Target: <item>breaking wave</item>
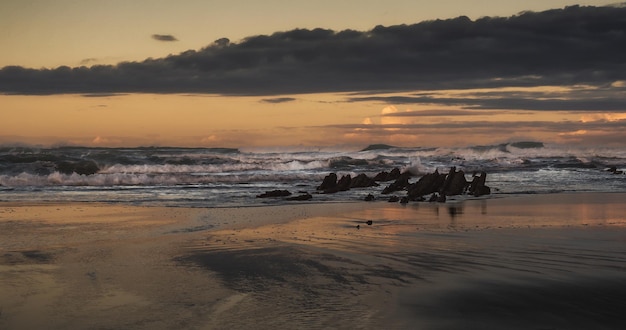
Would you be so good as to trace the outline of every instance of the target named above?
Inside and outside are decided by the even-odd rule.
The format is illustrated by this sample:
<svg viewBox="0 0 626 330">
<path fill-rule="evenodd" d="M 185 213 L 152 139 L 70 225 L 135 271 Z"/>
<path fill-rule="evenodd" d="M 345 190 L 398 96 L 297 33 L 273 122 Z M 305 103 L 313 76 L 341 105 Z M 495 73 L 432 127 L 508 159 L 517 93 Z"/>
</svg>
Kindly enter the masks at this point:
<svg viewBox="0 0 626 330">
<path fill-rule="evenodd" d="M 247 196 L 258 191 L 295 186 L 311 192 L 328 173 L 357 175 L 362 173 L 372 175 L 395 168 L 410 172 L 417 176 L 455 166 L 469 175 L 474 171 L 486 171 L 490 175 L 488 180 L 496 193 L 528 193 L 564 191 L 624 191 L 626 187 L 626 176 L 614 176 L 604 170 L 609 167 L 615 167 L 623 170 L 626 165 L 626 150 L 605 148 L 580 148 L 549 145 L 538 142 L 513 143 L 462 148 L 401 148 L 379 145 L 355 151 L 329 150 L 311 150 L 283 152 L 259 151 L 241 151 L 237 149 L 170 148 L 0 148 L 0 199 L 19 198 L 44 198 L 46 192 L 73 194 L 88 188 L 90 196 L 82 195 L 87 199 L 101 199 L 103 191 L 113 190 L 120 194 L 121 189 L 140 188 L 150 192 L 149 196 L 177 195 L 171 189 L 192 188 L 202 191 L 197 198 L 212 200 L 215 188 L 237 196 Z M 183 200 L 190 198 L 188 191 L 176 198 Z M 37 190 L 37 196 L 28 193 Z"/>
</svg>

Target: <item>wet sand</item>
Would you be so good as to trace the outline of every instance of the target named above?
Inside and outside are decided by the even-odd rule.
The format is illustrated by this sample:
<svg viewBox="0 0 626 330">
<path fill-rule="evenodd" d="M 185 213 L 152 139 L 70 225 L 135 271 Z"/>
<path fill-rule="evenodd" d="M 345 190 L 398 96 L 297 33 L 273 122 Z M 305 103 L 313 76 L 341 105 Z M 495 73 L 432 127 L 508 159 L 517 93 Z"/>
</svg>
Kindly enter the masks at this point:
<svg viewBox="0 0 626 330">
<path fill-rule="evenodd" d="M 444 204 L 334 203 L 263 207 L 202 209 L 146 207 L 78 203 L 33 205 L 0 203 L 0 329 L 170 329 L 329 328 L 352 329 L 616 329 L 626 323 L 626 194 L 553 194 L 449 202 Z"/>
</svg>

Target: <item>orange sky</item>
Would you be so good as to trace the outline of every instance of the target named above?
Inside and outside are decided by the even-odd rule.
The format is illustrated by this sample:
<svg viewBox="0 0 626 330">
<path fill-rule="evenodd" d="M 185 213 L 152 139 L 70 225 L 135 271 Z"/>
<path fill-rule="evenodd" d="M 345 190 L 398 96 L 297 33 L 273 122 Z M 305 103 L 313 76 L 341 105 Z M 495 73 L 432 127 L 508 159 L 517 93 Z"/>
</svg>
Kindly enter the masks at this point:
<svg viewBox="0 0 626 330">
<path fill-rule="evenodd" d="M 518 126 L 521 129 L 499 128 L 504 123 L 544 122 L 549 123 L 593 123 L 599 120 L 618 120 L 626 118 L 626 113 L 601 113 L 518 111 L 475 111 L 466 116 L 459 114 L 444 116 L 446 110 L 460 110 L 454 106 L 437 106 L 437 111 L 431 106 L 389 105 L 378 102 L 354 103 L 346 101 L 347 94 L 316 94 L 290 95 L 295 101 L 274 104 L 266 102 L 264 97 L 234 97 L 207 95 L 131 94 L 99 97 L 87 97 L 78 95 L 28 96 L 0 96 L 4 105 L 0 144 L 23 143 L 49 145 L 124 146 L 168 145 L 202 147 L 319 146 L 341 145 L 358 147 L 374 143 L 385 143 L 404 146 L 442 146 L 499 143 L 505 141 L 534 140 L 560 142 L 581 142 L 581 137 L 598 135 L 597 129 L 582 130 L 578 125 L 567 131 L 556 130 L 548 124 L 546 128 L 538 123 L 531 127 Z M 427 115 L 411 116 L 391 116 L 421 112 Z M 461 123 L 456 126 L 446 127 L 451 123 Z M 473 122 L 482 123 L 474 128 Z"/>
<path fill-rule="evenodd" d="M 225 147 L 302 146 L 362 146 L 375 143 L 385 143 L 402 146 L 440 146 L 502 143 L 517 140 L 537 140 L 560 143 L 596 143 L 620 145 L 625 137 L 621 127 L 612 125 L 626 120 L 626 110 L 586 111 L 516 109 L 498 105 L 479 108 L 436 99 L 455 98 L 489 100 L 497 93 L 533 95 L 547 100 L 568 101 L 580 93 L 615 93 L 626 86 L 623 80 L 615 80 L 609 87 L 577 86 L 546 86 L 506 88 L 417 90 L 377 93 L 316 92 L 267 96 L 131 93 L 91 95 L 81 94 L 26 95 L 0 94 L 0 145 L 16 144 L 111 146 L 146 146 L 150 145 Z M 33 68 L 103 64 L 158 58 L 190 49 L 202 49 L 220 37 L 228 37 L 235 42 L 249 36 L 299 28 L 316 28 L 368 30 L 377 25 L 409 24 L 429 19 L 454 17 L 465 14 L 474 20 L 485 15 L 513 15 L 523 10 L 541 10 L 566 6 L 578 2 L 550 0 L 515 2 L 491 1 L 318 1 L 315 6 L 309 1 L 238 1 L 108 1 L 3 1 L 0 5 L 0 68 L 11 65 Z M 395 102 L 391 97 L 414 97 L 427 94 L 435 101 Z M 158 34 L 172 37 L 174 42 L 163 42 L 150 37 Z M 606 5 L 613 1 L 583 1 L 585 5 Z M 381 98 L 367 100 L 368 95 Z"/>
</svg>

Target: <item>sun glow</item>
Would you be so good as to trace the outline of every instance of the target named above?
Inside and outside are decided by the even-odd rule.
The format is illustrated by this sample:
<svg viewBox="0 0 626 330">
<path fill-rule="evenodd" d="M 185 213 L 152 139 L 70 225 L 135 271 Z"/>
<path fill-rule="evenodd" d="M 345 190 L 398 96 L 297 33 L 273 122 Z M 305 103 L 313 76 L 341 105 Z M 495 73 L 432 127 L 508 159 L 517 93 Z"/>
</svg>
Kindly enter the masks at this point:
<svg viewBox="0 0 626 330">
<path fill-rule="evenodd" d="M 581 117 L 581 120 L 583 123 L 599 121 L 604 121 L 611 122 L 625 120 L 626 118 L 626 113 L 599 113 L 597 114 L 587 114 Z"/>
</svg>

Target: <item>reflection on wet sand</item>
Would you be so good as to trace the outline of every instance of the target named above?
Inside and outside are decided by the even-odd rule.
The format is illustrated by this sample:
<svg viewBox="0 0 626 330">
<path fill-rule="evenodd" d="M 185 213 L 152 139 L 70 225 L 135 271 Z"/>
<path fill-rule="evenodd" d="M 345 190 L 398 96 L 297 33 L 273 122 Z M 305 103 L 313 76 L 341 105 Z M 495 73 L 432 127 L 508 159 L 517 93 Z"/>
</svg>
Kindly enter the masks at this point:
<svg viewBox="0 0 626 330">
<path fill-rule="evenodd" d="M 448 214 L 449 214 L 451 219 L 453 220 L 459 215 L 463 213 L 463 207 L 454 205 L 455 206 L 449 206 L 448 209 Z"/>
<path fill-rule="evenodd" d="M 475 200 L 442 204 L 417 204 L 404 206 L 379 204 L 331 217 L 306 217 L 286 224 L 214 232 L 202 243 L 191 247 L 188 254 L 180 261 L 187 265 L 195 265 L 218 274 L 231 289 L 247 294 L 248 306 L 223 318 L 226 323 L 241 321 L 246 313 L 268 303 L 274 307 L 263 312 L 277 317 L 264 324 L 275 326 L 285 325 L 277 313 L 293 313 L 292 325 L 303 326 L 312 324 L 342 328 L 375 328 L 380 327 L 453 329 L 471 327 L 486 329 L 566 328 L 613 327 L 626 321 L 619 308 L 626 296 L 626 273 L 622 267 L 626 262 L 626 252 L 622 243 L 626 220 L 616 215 L 625 210 L 619 199 L 607 198 L 601 203 L 587 205 L 584 219 L 569 212 L 559 216 L 540 203 L 534 209 L 505 201 Z M 572 203 L 551 201 L 559 207 Z M 601 302 L 594 298 L 596 292 L 603 294 Z"/>
<path fill-rule="evenodd" d="M 626 294 L 626 224 L 624 194 L 565 194 L 553 196 L 528 196 L 480 200 L 451 200 L 444 204 L 418 203 L 404 205 L 383 203 L 303 204 L 275 207 L 229 209 L 123 208 L 95 205 L 6 206 L 0 214 L 0 329 L 31 328 L 70 329 L 101 328 L 162 329 L 181 328 L 206 329 L 293 328 L 504 329 L 595 328 L 613 329 L 626 322 L 622 312 Z"/>
</svg>

